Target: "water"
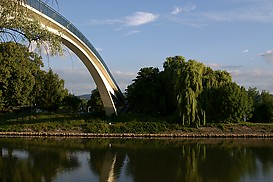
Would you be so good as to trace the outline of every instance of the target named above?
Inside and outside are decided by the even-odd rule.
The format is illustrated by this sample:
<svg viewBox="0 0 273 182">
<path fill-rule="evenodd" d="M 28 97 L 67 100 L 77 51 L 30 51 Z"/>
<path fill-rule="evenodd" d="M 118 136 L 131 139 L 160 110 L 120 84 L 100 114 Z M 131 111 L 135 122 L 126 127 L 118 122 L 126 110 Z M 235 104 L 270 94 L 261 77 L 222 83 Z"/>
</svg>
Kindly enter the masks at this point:
<svg viewBox="0 0 273 182">
<path fill-rule="evenodd" d="M 108 181 L 123 182 L 192 182 L 254 182 L 258 181 L 265 182 L 273 181 L 273 139 L 267 139 L 172 139 L 168 140 L 156 139 L 76 139 L 54 138 L 0 138 L 0 181 L 15 182 L 19 181 L 32 182 L 54 181 L 55 182 L 88 182 L 93 181 L 104 182 Z"/>
</svg>

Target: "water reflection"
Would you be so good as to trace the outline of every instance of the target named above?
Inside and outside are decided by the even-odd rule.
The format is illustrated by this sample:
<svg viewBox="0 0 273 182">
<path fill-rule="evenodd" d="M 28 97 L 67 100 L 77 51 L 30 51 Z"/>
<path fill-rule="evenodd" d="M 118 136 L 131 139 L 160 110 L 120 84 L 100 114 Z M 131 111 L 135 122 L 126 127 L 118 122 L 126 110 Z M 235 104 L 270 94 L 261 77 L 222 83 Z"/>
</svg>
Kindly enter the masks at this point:
<svg viewBox="0 0 273 182">
<path fill-rule="evenodd" d="M 249 140 L 245 139 L 203 140 L 152 140 L 144 139 L 140 140 L 112 139 L 70 139 L 60 138 L 56 139 L 52 138 L 0 138 L 0 181 L 25 181 L 29 182 L 33 181 L 37 182 L 48 181 L 83 181 L 116 182 L 131 181 L 140 182 L 151 181 L 164 182 L 189 181 L 212 182 L 221 181 L 225 182 L 265 181 L 269 180 L 273 178 L 273 140 L 269 139 L 253 139 Z"/>
</svg>

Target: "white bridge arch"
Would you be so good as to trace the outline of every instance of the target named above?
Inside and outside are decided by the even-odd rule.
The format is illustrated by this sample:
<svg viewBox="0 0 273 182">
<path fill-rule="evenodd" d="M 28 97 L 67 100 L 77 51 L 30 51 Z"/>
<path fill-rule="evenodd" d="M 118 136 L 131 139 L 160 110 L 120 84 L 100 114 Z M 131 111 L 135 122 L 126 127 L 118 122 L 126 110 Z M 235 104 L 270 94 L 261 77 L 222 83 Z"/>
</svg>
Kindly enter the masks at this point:
<svg viewBox="0 0 273 182">
<path fill-rule="evenodd" d="M 62 42 L 72 51 L 76 54 L 85 65 L 92 76 L 97 86 L 102 99 L 105 110 L 107 117 L 113 114 L 117 114 L 117 108 L 123 105 L 125 100 L 123 95 L 114 79 L 99 53 L 85 36 L 70 22 L 60 14 L 45 3 L 40 0 L 26 0 L 25 6 L 30 10 L 31 10 L 32 14 L 36 18 L 52 32 L 57 33 L 61 32 Z"/>
</svg>

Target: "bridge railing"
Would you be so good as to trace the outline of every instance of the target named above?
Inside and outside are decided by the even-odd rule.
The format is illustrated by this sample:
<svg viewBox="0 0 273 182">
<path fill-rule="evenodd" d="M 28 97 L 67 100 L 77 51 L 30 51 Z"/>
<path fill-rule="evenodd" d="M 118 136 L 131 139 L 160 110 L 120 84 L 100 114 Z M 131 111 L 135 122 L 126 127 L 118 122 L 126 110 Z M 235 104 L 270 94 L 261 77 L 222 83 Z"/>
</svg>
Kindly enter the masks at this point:
<svg viewBox="0 0 273 182">
<path fill-rule="evenodd" d="M 112 75 L 102 58 L 98 52 L 87 38 L 69 21 L 59 13 L 55 10 L 42 1 L 40 0 L 27 0 L 26 3 L 27 4 L 37 10 L 44 14 L 50 18 L 54 20 L 66 28 L 75 35 L 83 42 L 85 43 L 87 47 L 91 49 L 91 50 L 97 57 L 101 62 L 107 71 L 113 81 L 117 87 L 119 89 Z"/>
</svg>

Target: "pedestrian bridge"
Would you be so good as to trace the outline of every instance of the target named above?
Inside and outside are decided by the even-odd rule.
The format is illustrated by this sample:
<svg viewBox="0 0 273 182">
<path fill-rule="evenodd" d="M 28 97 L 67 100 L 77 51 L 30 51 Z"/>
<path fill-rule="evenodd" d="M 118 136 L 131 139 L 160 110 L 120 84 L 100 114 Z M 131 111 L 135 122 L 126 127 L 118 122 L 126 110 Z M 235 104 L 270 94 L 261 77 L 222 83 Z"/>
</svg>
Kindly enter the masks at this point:
<svg viewBox="0 0 273 182">
<path fill-rule="evenodd" d="M 97 86 L 103 102 L 106 114 L 109 116 L 113 114 L 117 114 L 117 109 L 124 104 L 124 97 L 118 86 L 106 65 L 99 53 L 85 36 L 69 21 L 59 13 L 42 1 L 40 0 L 27 0 L 25 5 L 31 11 L 33 16 L 37 19 L 52 32 L 57 33 L 61 33 L 62 43 L 67 46 L 70 50 L 74 52 L 85 65 L 92 76 Z"/>
</svg>

